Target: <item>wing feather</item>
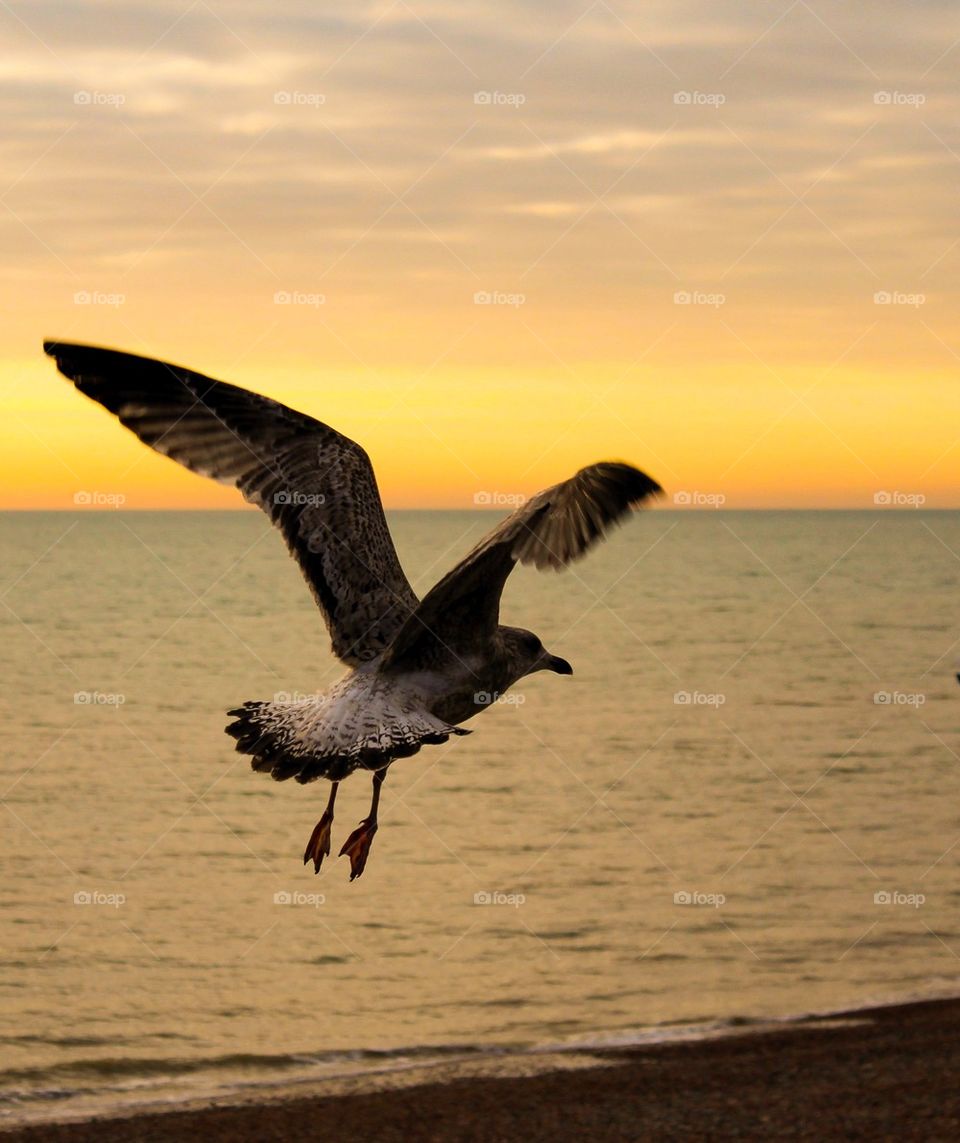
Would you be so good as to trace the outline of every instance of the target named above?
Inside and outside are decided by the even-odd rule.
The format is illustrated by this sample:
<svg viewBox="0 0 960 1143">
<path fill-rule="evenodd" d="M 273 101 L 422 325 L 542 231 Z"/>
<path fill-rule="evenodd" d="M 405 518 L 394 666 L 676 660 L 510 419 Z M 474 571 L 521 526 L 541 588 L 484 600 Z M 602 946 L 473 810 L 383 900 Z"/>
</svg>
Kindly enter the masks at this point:
<svg viewBox="0 0 960 1143">
<path fill-rule="evenodd" d="M 349 666 L 368 660 L 385 650 L 419 602 L 403 573 L 386 522 L 373 470 L 366 453 L 359 445 L 324 424 L 268 398 L 168 363 L 91 346 L 48 342 L 43 347 L 77 389 L 109 410 L 147 445 L 197 473 L 237 487 L 248 501 L 260 507 L 280 530 L 305 577 L 330 631 L 334 653 Z"/>
<path fill-rule="evenodd" d="M 506 579 L 517 563 L 558 570 L 586 554 L 611 528 L 625 519 L 634 508 L 663 491 L 659 484 L 640 470 L 621 462 L 603 462 L 583 468 L 568 480 L 540 492 L 497 525 L 456 567 L 433 587 L 397 635 L 384 664 L 408 667 L 437 663 L 452 655 L 461 658 L 480 648 L 492 638 L 498 624 L 500 599 Z"/>
</svg>

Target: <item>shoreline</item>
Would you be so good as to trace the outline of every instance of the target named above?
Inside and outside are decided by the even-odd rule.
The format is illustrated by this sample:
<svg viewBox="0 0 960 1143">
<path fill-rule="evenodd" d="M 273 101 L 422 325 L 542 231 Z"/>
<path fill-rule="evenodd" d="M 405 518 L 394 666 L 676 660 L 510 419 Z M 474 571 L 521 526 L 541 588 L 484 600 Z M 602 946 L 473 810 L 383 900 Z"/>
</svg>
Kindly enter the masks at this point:
<svg viewBox="0 0 960 1143">
<path fill-rule="evenodd" d="M 202 1134 L 210 1140 L 311 1140 L 356 1132 L 382 1140 L 611 1139 L 745 1138 L 926 1140 L 960 1138 L 960 1100 L 955 1087 L 960 1068 L 960 998 L 916 1001 L 723 1028 L 711 1034 L 638 1043 L 497 1054 L 291 1084 L 264 1084 L 247 1093 L 82 1119 L 0 1125 L 0 1138 L 35 1143 L 87 1143 L 139 1139 L 165 1143 Z"/>
</svg>

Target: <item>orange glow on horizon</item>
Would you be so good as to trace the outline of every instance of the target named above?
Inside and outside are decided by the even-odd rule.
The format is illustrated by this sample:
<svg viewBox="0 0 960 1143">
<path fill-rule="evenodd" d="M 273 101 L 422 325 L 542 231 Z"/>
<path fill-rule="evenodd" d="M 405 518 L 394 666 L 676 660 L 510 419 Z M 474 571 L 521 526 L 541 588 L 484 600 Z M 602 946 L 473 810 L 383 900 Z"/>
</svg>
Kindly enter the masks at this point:
<svg viewBox="0 0 960 1143">
<path fill-rule="evenodd" d="M 957 506 L 960 409 L 954 134 L 957 104 L 951 57 L 929 47 L 953 36 L 949 13 L 896 11 L 873 23 L 796 8 L 768 26 L 758 6 L 645 7 L 624 20 L 595 5 L 563 31 L 534 20 L 504 20 L 496 8 L 345 9 L 330 21 L 314 6 L 293 4 L 287 21 L 256 1 L 218 15 L 201 5 L 185 10 L 166 33 L 93 14 L 87 33 L 46 4 L 20 17 L 7 75 L 19 98 L 0 161 L 8 307 L 0 316 L 0 508 L 70 508 L 80 491 L 122 496 L 126 508 L 234 508 L 238 497 L 152 455 L 63 380 L 40 350 L 44 336 L 93 343 L 172 361 L 275 397 L 340 429 L 371 453 L 387 507 L 474 508 L 479 492 L 528 495 L 601 458 L 629 459 L 675 492 L 724 497 L 726 507 L 870 507 L 884 489 L 924 497 L 927 506 Z M 872 61 L 914 97 L 894 99 L 865 60 Z"/>
<path fill-rule="evenodd" d="M 403 378 L 372 386 L 357 379 L 318 393 L 284 378 L 274 387 L 260 385 L 268 394 L 326 421 L 360 442 L 370 454 L 387 508 L 467 508 L 508 506 L 513 498 L 527 496 L 599 459 L 624 459 L 648 471 L 666 488 L 665 507 L 704 506 L 719 496 L 725 508 L 872 508 L 877 491 L 922 492 L 927 507 L 953 506 L 958 501 L 952 467 L 953 428 L 949 418 L 929 421 L 925 402 L 906 398 L 899 382 L 855 375 L 812 390 L 801 406 L 787 389 L 772 395 L 761 371 L 740 370 L 729 390 L 722 370 L 711 380 L 695 382 L 650 370 L 648 379 L 631 389 L 635 409 L 624 405 L 624 384 L 612 369 L 596 367 L 591 386 L 559 386 L 544 400 L 542 379 L 514 383 L 518 397 L 510 399 L 510 385 L 466 381 L 442 374 L 410 391 Z M 226 509 L 243 507 L 238 491 L 194 475 L 142 445 L 111 416 L 78 393 L 45 361 L 29 365 L 30 394 L 8 405 L 3 507 L 58 509 L 119 505 L 127 509 Z M 926 384 L 929 405 L 956 406 L 953 379 L 932 378 Z M 233 380 L 256 386 L 259 370 L 248 363 Z M 896 447 L 892 450 L 888 428 L 897 425 Z M 391 404 L 390 392 L 400 390 L 408 396 Z"/>
</svg>

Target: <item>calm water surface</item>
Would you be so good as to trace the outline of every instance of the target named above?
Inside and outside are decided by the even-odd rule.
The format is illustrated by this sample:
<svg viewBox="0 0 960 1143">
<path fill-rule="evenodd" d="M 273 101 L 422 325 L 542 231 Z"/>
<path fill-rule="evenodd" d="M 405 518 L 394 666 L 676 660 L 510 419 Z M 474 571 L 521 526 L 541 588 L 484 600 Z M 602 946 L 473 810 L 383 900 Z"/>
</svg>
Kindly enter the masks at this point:
<svg viewBox="0 0 960 1143">
<path fill-rule="evenodd" d="M 532 628 L 576 669 L 572 678 L 538 674 L 472 723 L 474 734 L 396 764 L 384 788 L 380 828 L 364 878 L 350 885 L 345 858 L 315 876 L 299 860 L 329 787 L 275 783 L 253 772 L 223 733 L 226 709 L 245 700 L 323 688 L 340 675 L 319 616 L 281 542 L 258 513 L 25 513 L 0 516 L 3 850 L 2 1082 L 8 1119 L 88 1098 L 107 1103 L 138 1091 L 172 1093 L 449 1050 L 588 1041 L 674 1025 L 792 1014 L 956 990 L 960 979 L 960 772 L 956 680 L 960 522 L 952 512 L 677 513 L 647 512 L 591 557 L 558 577 L 521 569 L 509 581 L 502 618 Z M 495 515 L 399 512 L 390 517 L 403 563 L 421 595 L 495 520 Z M 358 775 L 341 788 L 333 851 L 366 811 L 370 783 Z"/>
</svg>

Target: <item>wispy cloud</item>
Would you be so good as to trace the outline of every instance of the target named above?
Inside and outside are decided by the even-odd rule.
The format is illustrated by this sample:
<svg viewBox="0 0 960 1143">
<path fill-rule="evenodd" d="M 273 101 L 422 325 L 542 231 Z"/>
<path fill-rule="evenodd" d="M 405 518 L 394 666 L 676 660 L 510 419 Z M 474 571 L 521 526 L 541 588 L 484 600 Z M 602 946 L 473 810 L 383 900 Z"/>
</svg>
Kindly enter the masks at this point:
<svg viewBox="0 0 960 1143">
<path fill-rule="evenodd" d="M 543 373 L 628 364 L 654 344 L 646 363 L 705 370 L 736 360 L 777 392 L 774 375 L 812 361 L 869 367 L 909 359 L 915 372 L 948 369 L 960 247 L 954 245 L 956 172 L 960 154 L 954 11 L 948 3 L 880 4 L 869 21 L 841 0 L 719 7 L 704 0 L 558 3 L 549 12 L 513 3 L 379 2 L 350 7 L 301 1 L 81 2 L 0 7 L 6 49 L 0 62 L 0 220 L 7 294 L 19 300 L 6 344 L 11 358 L 29 360 L 39 335 L 59 330 L 159 352 L 228 351 L 243 328 L 265 359 L 299 368 L 306 338 L 333 368 L 434 370 L 495 360 Z M 278 313 L 271 299 L 283 287 L 324 293 L 323 311 Z M 875 332 L 875 291 L 916 294 L 923 282 L 923 324 L 908 308 L 884 310 Z M 483 289 L 526 296 L 523 310 L 478 313 L 472 298 Z M 79 288 L 126 296 L 123 308 L 79 311 L 71 299 Z M 685 288 L 728 299 L 722 312 L 676 307 L 674 293 Z"/>
</svg>

